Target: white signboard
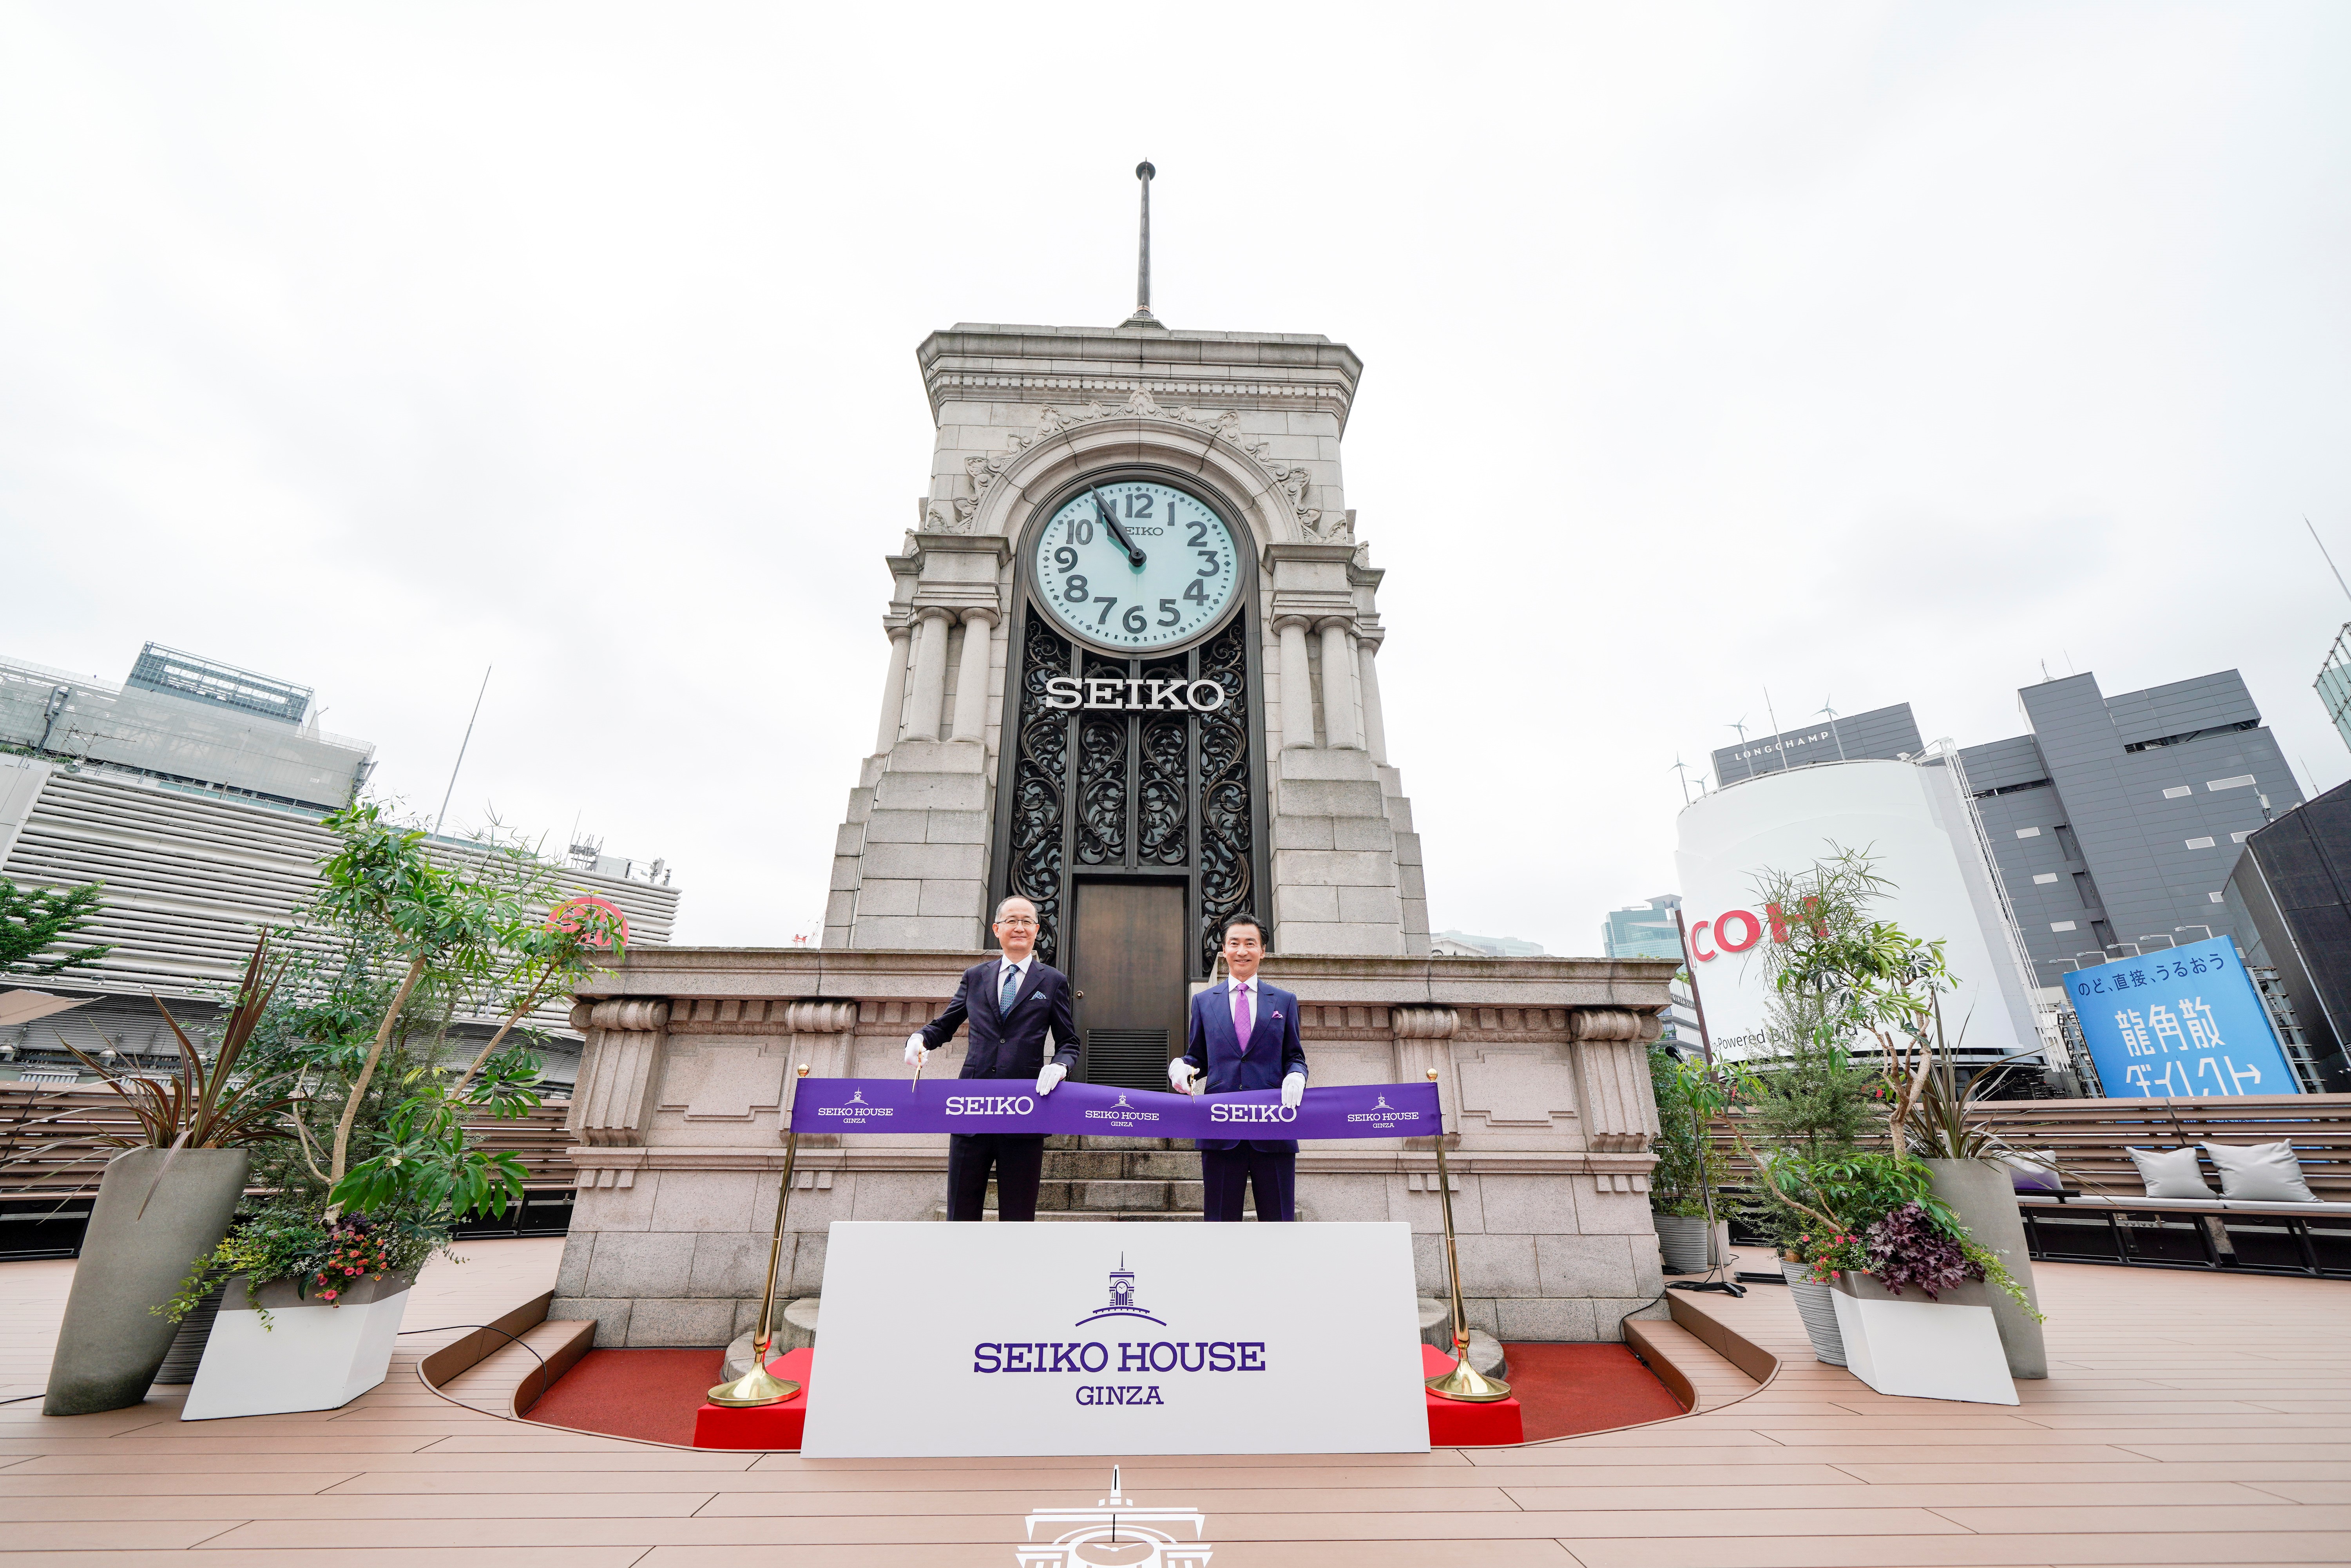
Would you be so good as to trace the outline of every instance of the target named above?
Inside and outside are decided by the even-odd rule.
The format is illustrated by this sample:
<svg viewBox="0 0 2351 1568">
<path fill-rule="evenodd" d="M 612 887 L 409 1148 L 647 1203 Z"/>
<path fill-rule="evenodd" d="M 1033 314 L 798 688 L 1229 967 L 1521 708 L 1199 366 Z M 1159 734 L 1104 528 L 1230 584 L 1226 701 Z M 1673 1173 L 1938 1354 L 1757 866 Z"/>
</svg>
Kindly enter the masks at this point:
<svg viewBox="0 0 2351 1568">
<path fill-rule="evenodd" d="M 838 1221 L 831 1225 L 823 1288 L 824 1319 L 815 1349 L 803 1453 L 826 1458 L 1423 1452 L 1429 1448 L 1409 1227 L 1402 1222 L 1251 1224 L 1114 1223 L 975 1224 Z"/>
</svg>

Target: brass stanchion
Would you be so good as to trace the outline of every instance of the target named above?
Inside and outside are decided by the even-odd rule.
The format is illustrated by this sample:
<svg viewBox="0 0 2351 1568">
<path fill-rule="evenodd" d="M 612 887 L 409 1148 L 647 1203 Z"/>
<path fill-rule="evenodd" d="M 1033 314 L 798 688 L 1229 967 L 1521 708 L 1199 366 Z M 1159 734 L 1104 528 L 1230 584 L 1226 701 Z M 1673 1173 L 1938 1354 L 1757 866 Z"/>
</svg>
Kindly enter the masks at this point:
<svg viewBox="0 0 2351 1568">
<path fill-rule="evenodd" d="M 768 1370 L 772 1343 L 772 1310 L 789 1195 L 792 1188 L 798 1134 L 795 1127 L 788 1131 L 786 1158 L 776 1212 L 758 1329 L 755 1338 L 753 1365 L 741 1378 L 708 1390 L 708 1403 L 727 1407 L 755 1407 L 780 1403 L 800 1393 L 801 1384 L 775 1377 Z M 797 1068 L 797 1077 L 804 1081 L 810 1069 L 804 1062 Z"/>
<path fill-rule="evenodd" d="M 1468 1357 L 1468 1340 L 1460 1285 L 1455 1230 L 1450 1201 L 1450 1181 L 1446 1161 L 1440 1087 L 1438 1091 L 1440 1116 L 1436 1143 L 1447 1258 L 1451 1295 L 1455 1365 L 1447 1375 L 1425 1380 L 1430 1390 L 1440 1397 L 1465 1402 L 1497 1402 L 1510 1397 L 1510 1385 L 1483 1375 L 1471 1367 Z M 1437 1083 L 1438 1071 L 1432 1066 L 1426 1073 L 1432 1084 Z"/>
</svg>

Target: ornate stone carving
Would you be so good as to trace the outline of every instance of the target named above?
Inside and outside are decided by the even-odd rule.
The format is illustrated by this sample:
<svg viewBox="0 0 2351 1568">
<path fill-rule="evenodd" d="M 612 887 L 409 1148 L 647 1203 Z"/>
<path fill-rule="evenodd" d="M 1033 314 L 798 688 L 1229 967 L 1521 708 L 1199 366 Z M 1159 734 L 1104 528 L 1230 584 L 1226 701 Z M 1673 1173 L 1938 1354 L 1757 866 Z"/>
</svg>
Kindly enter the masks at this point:
<svg viewBox="0 0 2351 1568">
<path fill-rule="evenodd" d="M 1311 491 L 1311 476 L 1304 466 L 1272 464 L 1267 467 L 1279 487 L 1289 499 L 1302 528 L 1311 539 L 1320 542 L 1338 542 L 1324 532 L 1322 524 L 1322 513 L 1305 505 Z M 1334 528 L 1346 526 L 1343 522 L 1334 523 Z"/>
<path fill-rule="evenodd" d="M 1123 407 L 1123 412 L 1134 416 L 1164 418 L 1168 417 L 1146 389 L 1138 386 L 1131 394 Z"/>
<path fill-rule="evenodd" d="M 1214 413 L 1199 412 L 1187 406 L 1177 409 L 1175 416 L 1178 421 L 1202 428 L 1216 439 L 1222 440 L 1252 457 L 1262 461 L 1270 444 L 1262 440 L 1249 441 L 1242 431 L 1238 413 L 1228 409 Z"/>
<path fill-rule="evenodd" d="M 925 516 L 925 528 L 931 531 L 969 535 L 975 528 L 977 506 L 977 498 L 957 497 L 944 503 L 934 502 L 929 505 Z"/>
<path fill-rule="evenodd" d="M 858 1020 L 859 1004 L 852 1000 L 808 999 L 789 1003 L 784 1013 L 786 1027 L 795 1033 L 840 1033 L 853 1030 Z"/>
<path fill-rule="evenodd" d="M 1441 1006 L 1406 1006 L 1391 1009 L 1390 1016 L 1395 1038 L 1406 1040 L 1444 1040 L 1452 1038 L 1458 1028 L 1458 1014 L 1453 1008 Z"/>
</svg>

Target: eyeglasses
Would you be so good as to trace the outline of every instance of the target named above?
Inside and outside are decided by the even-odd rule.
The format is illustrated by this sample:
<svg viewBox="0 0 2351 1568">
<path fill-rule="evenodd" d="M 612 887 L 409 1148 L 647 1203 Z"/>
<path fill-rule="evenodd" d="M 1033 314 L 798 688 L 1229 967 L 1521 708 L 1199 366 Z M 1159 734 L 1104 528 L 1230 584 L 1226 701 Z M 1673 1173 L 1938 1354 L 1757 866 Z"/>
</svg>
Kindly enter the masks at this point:
<svg viewBox="0 0 2351 1568">
<path fill-rule="evenodd" d="M 1039 927 L 1039 921 L 1029 917 L 1007 917 L 997 922 L 998 925 L 1019 928 L 1022 927 L 1034 928 Z"/>
</svg>

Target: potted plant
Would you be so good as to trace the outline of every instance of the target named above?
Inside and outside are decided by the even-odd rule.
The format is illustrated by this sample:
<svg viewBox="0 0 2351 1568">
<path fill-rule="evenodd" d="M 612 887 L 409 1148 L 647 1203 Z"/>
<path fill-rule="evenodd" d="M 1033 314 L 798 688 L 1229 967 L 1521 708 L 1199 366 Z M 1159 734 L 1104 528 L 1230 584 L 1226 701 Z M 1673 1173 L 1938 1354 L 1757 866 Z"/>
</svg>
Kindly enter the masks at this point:
<svg viewBox="0 0 2351 1568">
<path fill-rule="evenodd" d="M 1665 1267 L 1683 1274 L 1703 1273 L 1709 1266 L 1708 1238 L 1712 1191 L 1719 1188 L 1725 1164 L 1704 1132 L 1704 1116 L 1692 1099 L 1690 1079 L 1682 1062 L 1664 1044 L 1649 1046 L 1649 1065 L 1660 1131 L 1651 1148 L 1657 1160 L 1650 1174 L 1652 1215 Z"/>
<path fill-rule="evenodd" d="M 168 1082 L 122 1073 L 73 1052 L 124 1102 L 138 1130 L 104 1139 L 121 1148 L 106 1167 L 86 1230 L 47 1385 L 43 1411 L 55 1416 L 90 1414 L 143 1402 L 171 1347 L 175 1325 L 154 1315 L 193 1256 L 208 1251 L 221 1239 L 246 1189 L 253 1145 L 286 1136 L 280 1117 L 288 1103 L 283 1074 L 241 1071 L 246 1052 L 275 991 L 266 936 L 255 946 L 215 1049 L 208 1059 L 158 998 L 156 1001 L 181 1054 L 179 1072 Z"/>
<path fill-rule="evenodd" d="M 276 1197 L 193 1265 L 171 1307 L 172 1316 L 191 1311 L 214 1280 L 228 1281 L 183 1416 L 191 1419 L 336 1407 L 383 1380 L 416 1270 L 447 1242 L 452 1225 L 477 1210 L 502 1214 L 520 1197 L 525 1171 L 512 1154 L 484 1154 L 469 1126 L 483 1117 L 515 1116 L 535 1103 L 538 1061 L 514 1034 L 544 998 L 576 982 L 616 936 L 596 914 L 547 915 L 553 871 L 517 845 L 495 843 L 449 867 L 425 858 L 423 831 L 360 803 L 326 819 L 340 843 L 322 866 L 322 892 L 307 914 L 316 955 L 271 1020 L 270 1046 L 298 1073 L 298 1088 L 286 1116 L 293 1139 L 269 1173 Z M 501 1018 L 501 1024 L 461 1068 L 450 1051 L 449 1024 L 459 1014 Z"/>
<path fill-rule="evenodd" d="M 1999 1291 L 2022 1305 L 2023 1291 L 1995 1254 L 1969 1237 L 1947 1204 L 1933 1194 L 1933 1173 L 1905 1151 L 1876 1150 L 1817 1163 L 1794 1161 L 1785 1176 L 1804 1196 L 1790 1198 L 1817 1227 L 1800 1239 L 1800 1252 L 1815 1281 L 1829 1285 L 1850 1368 L 1878 1393 L 2002 1404 L 2018 1403 L 1991 1312 L 1991 1291 Z"/>
<path fill-rule="evenodd" d="M 1793 1034 L 1803 1036 L 1775 1124 L 1759 1116 L 1757 1129 L 1772 1145 L 1768 1156 L 1740 1142 L 1758 1173 L 1757 1193 L 1783 1237 L 1794 1229 L 1794 1259 L 1811 1283 L 1828 1283 L 1848 1365 L 1883 1392 L 1970 1388 L 1949 1397 L 2014 1397 L 2003 1349 L 1998 1380 L 1981 1375 L 1961 1343 L 1977 1337 L 1978 1319 L 1932 1312 L 1945 1302 L 1980 1314 L 1997 1348 L 2002 1340 L 1982 1282 L 1990 1279 L 2026 1323 L 2038 1323 L 2038 1310 L 1996 1251 L 1976 1239 L 1949 1201 L 1936 1192 L 1936 1170 L 1912 1153 L 1917 1144 L 1934 1153 L 1938 1113 L 1965 1132 L 1964 1104 L 1947 1092 L 1950 1057 L 1942 1039 L 1938 996 L 1952 985 L 1940 940 L 1919 940 L 1872 914 L 1889 886 L 1867 854 L 1830 843 L 1830 854 L 1802 873 L 1763 872 L 1757 883 L 1775 938 L 1763 956 Z M 1858 1099 L 1854 1048 L 1873 1045 L 1878 1069 L 1865 1106 Z M 1881 1330 L 1877 1345 L 1855 1340 L 1872 1322 Z M 1903 1299 L 1904 1287 L 1916 1284 L 1925 1299 Z M 1858 1147 L 1865 1124 L 1877 1150 Z"/>
</svg>

